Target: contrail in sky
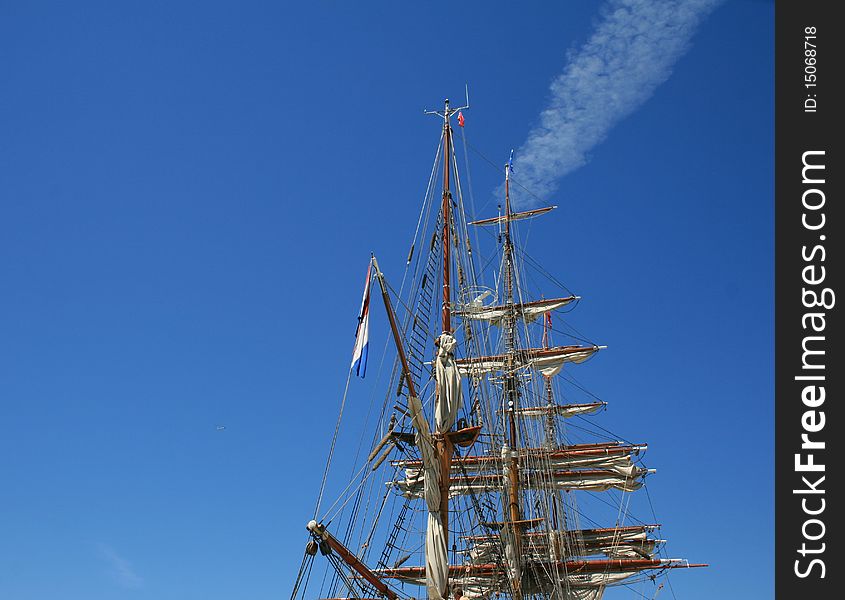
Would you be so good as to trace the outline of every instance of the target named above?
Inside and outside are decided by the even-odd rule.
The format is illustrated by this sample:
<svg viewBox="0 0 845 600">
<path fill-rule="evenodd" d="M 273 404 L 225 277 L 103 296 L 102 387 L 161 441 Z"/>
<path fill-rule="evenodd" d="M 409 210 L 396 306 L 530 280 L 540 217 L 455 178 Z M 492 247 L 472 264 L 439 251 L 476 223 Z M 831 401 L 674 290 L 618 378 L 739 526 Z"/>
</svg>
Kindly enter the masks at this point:
<svg viewBox="0 0 845 600">
<path fill-rule="evenodd" d="M 143 580 L 135 571 L 130 563 L 116 552 L 110 545 L 103 543 L 99 543 L 98 548 L 101 556 L 109 566 L 113 577 L 119 585 L 125 588 L 138 588 L 142 586 Z"/>
<path fill-rule="evenodd" d="M 519 185 L 510 187 L 514 204 L 524 208 L 541 201 L 522 190 L 520 184 L 545 202 L 557 188 L 557 180 L 585 164 L 587 152 L 602 141 L 615 124 L 641 106 L 670 75 L 674 63 L 684 54 L 698 25 L 723 0 L 611 0 L 603 7 L 602 17 L 588 41 L 578 50 L 570 53 L 565 69 L 550 85 L 551 97 L 548 107 L 541 113 L 539 123 L 529 133 L 527 140 L 516 152 L 514 179 Z"/>
</svg>

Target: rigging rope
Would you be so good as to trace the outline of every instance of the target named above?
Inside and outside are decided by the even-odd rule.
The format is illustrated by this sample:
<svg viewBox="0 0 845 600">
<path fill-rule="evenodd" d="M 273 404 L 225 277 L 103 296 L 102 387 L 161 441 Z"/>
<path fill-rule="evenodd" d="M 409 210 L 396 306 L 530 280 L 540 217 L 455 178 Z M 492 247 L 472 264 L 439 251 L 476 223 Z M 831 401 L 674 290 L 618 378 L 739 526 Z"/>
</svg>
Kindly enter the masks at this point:
<svg viewBox="0 0 845 600">
<path fill-rule="evenodd" d="M 306 550 L 303 555 L 303 559 L 298 572 L 297 578 L 294 583 L 293 590 L 291 596 L 291 600 L 295 600 L 298 592 L 299 587 L 303 579 L 304 574 L 306 570 L 306 563 L 308 562 L 309 556 L 313 561 L 313 555 L 309 555 L 309 554 Z"/>
<path fill-rule="evenodd" d="M 352 368 L 350 367 L 347 377 L 339 413 L 331 443 L 329 452 L 321 483 L 319 492 L 314 512 L 314 519 L 317 519 L 324 492 L 328 474 L 332 459 L 344 410 L 350 383 L 352 372 Z"/>
</svg>

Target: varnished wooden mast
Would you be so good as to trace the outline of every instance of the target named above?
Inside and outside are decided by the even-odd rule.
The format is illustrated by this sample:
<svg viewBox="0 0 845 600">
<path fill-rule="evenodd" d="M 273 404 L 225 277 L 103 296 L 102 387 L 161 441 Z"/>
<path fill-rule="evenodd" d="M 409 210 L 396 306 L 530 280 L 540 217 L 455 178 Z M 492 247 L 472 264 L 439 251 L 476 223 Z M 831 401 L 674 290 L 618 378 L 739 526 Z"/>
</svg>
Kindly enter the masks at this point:
<svg viewBox="0 0 845 600">
<path fill-rule="evenodd" d="M 511 212 L 509 192 L 510 161 L 505 168 L 505 227 L 504 246 L 506 302 L 508 309 L 505 319 L 505 337 L 506 351 L 509 357 L 505 377 L 505 388 L 508 405 L 509 444 L 512 455 L 509 462 L 508 475 L 509 486 L 508 493 L 508 505 L 515 559 L 518 563 L 521 555 L 521 530 L 516 524 L 521 518 L 521 500 L 519 486 L 519 468 L 517 454 L 518 442 L 515 414 L 518 399 L 516 385 L 515 369 L 516 353 L 516 313 L 513 289 L 514 285 L 513 256 L 510 232 L 510 220 Z M 515 599 L 521 597 L 521 581 L 512 581 Z"/>
<path fill-rule="evenodd" d="M 451 292 L 450 288 L 451 258 L 451 199 L 450 182 L 451 160 L 451 130 L 449 121 L 450 113 L 448 98 L 445 100 L 444 119 L 443 147 L 444 161 L 442 206 L 441 210 L 443 221 L 442 235 L 443 255 L 443 281 L 442 330 L 446 332 L 451 331 Z"/>
<path fill-rule="evenodd" d="M 417 397 L 413 379 L 398 326 L 383 274 L 374 255 L 372 258 L 376 273 L 376 278 L 378 279 L 384 304 L 402 368 L 410 398 L 411 397 Z"/>
<path fill-rule="evenodd" d="M 451 209 L 452 197 L 450 189 L 451 155 L 451 135 L 449 102 L 446 98 L 444 110 L 443 151 L 444 157 L 443 188 L 441 213 L 443 220 L 442 237 L 443 261 L 442 332 L 451 332 L 451 290 L 450 285 L 451 263 Z M 448 558 L 449 538 L 449 495 L 452 455 L 454 450 L 453 445 L 446 435 L 435 434 L 435 442 L 440 462 L 440 512 Z M 440 402 L 440 390 L 437 391 L 437 402 Z"/>
</svg>

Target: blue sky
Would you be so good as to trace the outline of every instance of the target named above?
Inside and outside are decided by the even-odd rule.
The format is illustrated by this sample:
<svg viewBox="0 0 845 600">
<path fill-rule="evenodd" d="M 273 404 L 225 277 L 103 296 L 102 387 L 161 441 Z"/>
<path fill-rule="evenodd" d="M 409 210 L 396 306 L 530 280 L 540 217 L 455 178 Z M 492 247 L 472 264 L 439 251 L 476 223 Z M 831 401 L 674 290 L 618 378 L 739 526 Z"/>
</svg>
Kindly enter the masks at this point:
<svg viewBox="0 0 845 600">
<path fill-rule="evenodd" d="M 375 250 L 387 275 L 401 272 L 437 139 L 438 123 L 421 112 L 471 88 L 466 134 L 473 146 L 497 162 L 524 142 L 553 98 L 548 86 L 601 22 L 601 3 L 477 2 L 413 7 L 404 3 L 32 2 L 0 5 L 0 420 L 1 515 L 0 596 L 11 599 L 206 599 L 287 597 L 299 562 L 348 364 L 365 260 Z M 609 349 L 579 372 L 579 380 L 611 404 L 601 423 L 628 438 L 648 442 L 649 490 L 673 555 L 711 563 L 713 568 L 671 576 L 677 598 L 769 598 L 773 592 L 773 127 L 773 3 L 756 0 L 727 0 L 700 23 L 667 79 L 584 154 L 587 162 L 558 181 L 551 201 L 561 208 L 530 230 L 530 252 L 584 299 L 569 321 Z M 473 192 L 482 217 L 494 212 L 499 173 L 471 153 Z M 373 315 L 371 344 L 379 347 L 387 334 L 382 315 Z M 352 396 L 367 398 L 366 382 Z"/>
</svg>

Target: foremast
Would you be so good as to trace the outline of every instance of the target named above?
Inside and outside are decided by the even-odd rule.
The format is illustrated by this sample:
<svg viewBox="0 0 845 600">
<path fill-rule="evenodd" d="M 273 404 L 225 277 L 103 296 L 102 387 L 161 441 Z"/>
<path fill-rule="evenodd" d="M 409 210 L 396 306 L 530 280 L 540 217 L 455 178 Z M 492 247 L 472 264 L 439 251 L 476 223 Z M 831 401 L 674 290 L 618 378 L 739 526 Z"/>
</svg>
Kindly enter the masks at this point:
<svg viewBox="0 0 845 600">
<path fill-rule="evenodd" d="M 441 600 L 449 597 L 449 500 L 454 446 L 449 433 L 455 423 L 462 401 L 461 373 L 455 358 L 457 343 L 452 330 L 452 291 L 451 287 L 453 227 L 451 180 L 452 142 L 451 116 L 467 106 L 452 109 L 447 98 L 442 113 L 433 112 L 443 118 L 443 185 L 441 203 L 442 290 L 441 333 L 436 340 L 434 429 L 431 433 L 427 422 L 423 417 L 420 399 L 409 398 L 409 406 L 425 473 L 424 495 L 428 510 L 425 545 L 426 563 L 426 585 L 430 600 Z"/>
</svg>

